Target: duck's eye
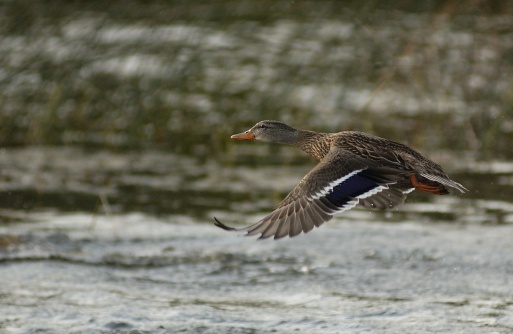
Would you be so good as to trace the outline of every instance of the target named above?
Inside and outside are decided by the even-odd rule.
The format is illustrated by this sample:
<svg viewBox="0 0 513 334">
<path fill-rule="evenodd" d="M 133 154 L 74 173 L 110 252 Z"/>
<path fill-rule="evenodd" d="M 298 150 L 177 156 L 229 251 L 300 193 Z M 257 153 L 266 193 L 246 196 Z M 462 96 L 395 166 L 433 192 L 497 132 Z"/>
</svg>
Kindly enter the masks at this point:
<svg viewBox="0 0 513 334">
<path fill-rule="evenodd" d="M 258 127 L 262 129 L 268 128 L 267 127 L 267 126 L 263 124 L 262 124 Z"/>
</svg>

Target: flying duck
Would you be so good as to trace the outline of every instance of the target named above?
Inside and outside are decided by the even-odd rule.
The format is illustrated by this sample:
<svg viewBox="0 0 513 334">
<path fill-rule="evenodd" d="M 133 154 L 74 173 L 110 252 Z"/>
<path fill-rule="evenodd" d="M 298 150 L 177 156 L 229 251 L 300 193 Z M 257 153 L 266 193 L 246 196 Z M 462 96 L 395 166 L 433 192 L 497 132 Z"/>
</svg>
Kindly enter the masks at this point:
<svg viewBox="0 0 513 334">
<path fill-rule="evenodd" d="M 302 233 L 306 233 L 328 221 L 337 213 L 352 209 L 357 205 L 374 209 L 391 209 L 403 203 L 407 195 L 416 189 L 439 195 L 449 194 L 448 187 L 456 189 L 463 193 L 467 190 L 464 186 L 450 179 L 440 166 L 413 149 L 400 143 L 357 131 L 346 131 L 335 133 L 321 133 L 296 129 L 279 121 L 265 120 L 259 122 L 250 129 L 242 133 L 230 136 L 236 140 L 255 140 L 294 145 L 320 161 L 282 201 L 275 210 L 254 224 L 243 228 L 234 228 L 226 225 L 214 217 L 216 226 L 229 231 L 246 231 L 248 235 L 260 235 L 261 239 L 272 237 L 278 239 L 286 236 L 293 237 Z"/>
</svg>

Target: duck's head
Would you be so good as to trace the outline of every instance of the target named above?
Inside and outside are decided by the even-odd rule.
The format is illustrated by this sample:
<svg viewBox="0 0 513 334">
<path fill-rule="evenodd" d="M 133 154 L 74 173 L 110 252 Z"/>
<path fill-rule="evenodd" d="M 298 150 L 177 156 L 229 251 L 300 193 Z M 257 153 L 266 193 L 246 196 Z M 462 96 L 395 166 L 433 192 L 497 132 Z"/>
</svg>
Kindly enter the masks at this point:
<svg viewBox="0 0 513 334">
<path fill-rule="evenodd" d="M 257 123 L 250 129 L 242 133 L 236 134 L 231 136 L 231 139 L 242 140 L 257 140 L 265 142 L 269 142 L 287 144 L 294 144 L 297 140 L 297 136 L 298 130 L 287 125 L 281 122 L 272 120 L 265 120 Z"/>
</svg>

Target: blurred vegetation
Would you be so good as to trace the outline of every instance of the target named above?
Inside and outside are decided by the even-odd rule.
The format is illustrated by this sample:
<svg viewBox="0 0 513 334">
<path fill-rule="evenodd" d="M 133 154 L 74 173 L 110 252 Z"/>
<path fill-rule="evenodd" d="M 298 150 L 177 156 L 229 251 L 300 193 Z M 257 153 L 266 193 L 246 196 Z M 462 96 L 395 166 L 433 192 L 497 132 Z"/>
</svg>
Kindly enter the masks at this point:
<svg viewBox="0 0 513 334">
<path fill-rule="evenodd" d="M 513 3 L 506 1 L 281 1 L 108 1 L 25 1 L 0 2 L 0 145 L 75 145 L 121 149 L 162 148 L 175 152 L 206 157 L 230 151 L 228 137 L 262 119 L 280 119 L 294 126 L 322 131 L 361 130 L 408 143 L 424 151 L 446 149 L 483 158 L 513 158 L 513 43 Z"/>
</svg>

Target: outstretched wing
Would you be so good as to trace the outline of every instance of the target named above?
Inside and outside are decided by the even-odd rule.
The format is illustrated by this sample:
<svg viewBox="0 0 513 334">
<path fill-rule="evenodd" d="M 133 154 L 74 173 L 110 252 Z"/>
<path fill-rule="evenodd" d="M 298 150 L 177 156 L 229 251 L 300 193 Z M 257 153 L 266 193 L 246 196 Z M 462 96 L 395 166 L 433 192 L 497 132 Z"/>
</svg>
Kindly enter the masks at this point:
<svg viewBox="0 0 513 334">
<path fill-rule="evenodd" d="M 390 191 L 390 186 L 404 177 L 401 171 L 394 168 L 374 166 L 367 161 L 348 151 L 342 150 L 333 150 L 314 168 L 309 172 L 278 206 L 274 211 L 253 225 L 240 229 L 236 229 L 225 225 L 216 219 L 216 225 L 227 230 L 238 230 L 247 231 L 247 235 L 255 235 L 260 234 L 260 238 L 268 238 L 272 236 L 276 239 L 287 236 L 294 237 L 302 232 L 306 233 L 330 220 L 334 214 L 348 210 L 354 207 L 362 200 L 368 206 L 382 207 L 383 199 L 375 194 Z M 396 201 L 403 202 L 405 195 L 401 190 L 401 195 L 387 196 L 387 206 Z"/>
</svg>

